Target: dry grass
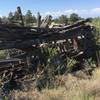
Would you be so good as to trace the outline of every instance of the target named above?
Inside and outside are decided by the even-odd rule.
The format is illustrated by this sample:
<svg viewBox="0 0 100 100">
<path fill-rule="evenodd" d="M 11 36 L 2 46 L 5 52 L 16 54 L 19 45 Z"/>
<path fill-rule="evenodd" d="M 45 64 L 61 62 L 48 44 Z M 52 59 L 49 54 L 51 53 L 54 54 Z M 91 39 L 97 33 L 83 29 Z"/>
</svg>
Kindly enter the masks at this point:
<svg viewBox="0 0 100 100">
<path fill-rule="evenodd" d="M 14 91 L 13 94 L 13 98 L 14 96 L 15 100 L 100 100 L 100 69 L 98 69 L 94 71 L 93 74 L 92 78 L 90 79 L 82 79 L 75 77 L 71 75 L 64 76 L 60 76 L 59 79 L 61 83 L 65 83 L 57 88 L 49 89 L 45 89 L 40 92 L 39 92 L 36 90 L 31 90 L 27 92 L 18 91 Z"/>
<path fill-rule="evenodd" d="M 15 100 L 43 100 L 41 94 L 39 92 L 35 91 L 21 92 L 23 91 L 13 91 L 11 99 L 12 98 Z"/>
</svg>

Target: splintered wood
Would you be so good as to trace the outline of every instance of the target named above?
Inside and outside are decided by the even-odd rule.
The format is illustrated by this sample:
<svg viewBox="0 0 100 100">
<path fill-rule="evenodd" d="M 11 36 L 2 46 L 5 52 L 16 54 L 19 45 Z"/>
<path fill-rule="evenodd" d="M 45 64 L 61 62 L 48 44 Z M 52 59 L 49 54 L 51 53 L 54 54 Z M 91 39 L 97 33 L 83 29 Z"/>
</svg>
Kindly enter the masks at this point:
<svg viewBox="0 0 100 100">
<path fill-rule="evenodd" d="M 80 21 L 72 25 L 70 25 L 62 27 L 54 28 L 56 27 L 49 28 L 49 25 L 51 21 L 51 16 L 47 16 L 41 23 L 41 17 L 39 13 L 38 12 L 37 21 L 37 27 L 25 27 L 24 24 L 20 7 L 17 8 L 17 14 L 18 12 L 21 21 L 21 25 L 17 25 L 13 23 L 8 24 L 0 23 L 0 49 L 3 50 L 7 49 L 8 51 L 9 49 L 16 53 L 16 49 L 23 51 L 20 53 L 18 53 L 18 52 L 13 55 L 8 59 L 0 61 L 0 65 L 3 65 L 1 66 L 0 67 L 0 73 L 11 70 L 12 68 L 13 72 L 17 69 L 21 69 L 22 67 L 28 66 L 31 64 L 26 64 L 27 62 L 31 62 L 32 59 L 36 59 L 38 52 L 41 48 L 45 48 L 46 45 L 52 45 L 50 46 L 54 48 L 54 47 L 58 49 L 59 54 L 63 54 L 67 57 L 76 57 L 82 55 L 83 58 L 84 54 L 86 56 L 90 56 L 88 52 L 90 52 L 95 44 L 93 40 L 94 36 L 93 35 L 93 28 L 89 25 L 85 24 L 89 21 L 88 19 Z M 9 64 L 15 65 L 13 67 L 10 65 Z M 15 49 L 15 51 L 12 50 L 14 49 Z"/>
</svg>

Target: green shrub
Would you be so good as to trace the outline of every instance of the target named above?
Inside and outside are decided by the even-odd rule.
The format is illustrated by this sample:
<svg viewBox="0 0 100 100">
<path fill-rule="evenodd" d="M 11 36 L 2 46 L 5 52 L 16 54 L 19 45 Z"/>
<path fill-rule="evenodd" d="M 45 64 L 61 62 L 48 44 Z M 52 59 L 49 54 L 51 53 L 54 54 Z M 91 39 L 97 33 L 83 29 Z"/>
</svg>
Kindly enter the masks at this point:
<svg viewBox="0 0 100 100">
<path fill-rule="evenodd" d="M 94 25 L 96 29 L 96 31 L 95 35 L 96 43 L 100 44 L 100 17 L 96 17 L 98 18 L 94 18 L 92 22 L 93 26 Z"/>
<path fill-rule="evenodd" d="M 92 23 L 95 27 L 96 28 L 95 35 L 96 47 L 97 45 L 96 50 L 96 56 L 97 62 L 97 66 L 100 66 L 100 17 L 96 17 L 98 18 L 94 18 L 92 22 Z"/>
<path fill-rule="evenodd" d="M 0 50 L 0 59 L 5 59 L 7 56 L 7 51 L 5 50 Z"/>
<path fill-rule="evenodd" d="M 71 71 L 72 70 L 74 66 L 77 62 L 75 59 L 71 58 L 67 58 L 67 65 L 68 71 Z"/>
</svg>

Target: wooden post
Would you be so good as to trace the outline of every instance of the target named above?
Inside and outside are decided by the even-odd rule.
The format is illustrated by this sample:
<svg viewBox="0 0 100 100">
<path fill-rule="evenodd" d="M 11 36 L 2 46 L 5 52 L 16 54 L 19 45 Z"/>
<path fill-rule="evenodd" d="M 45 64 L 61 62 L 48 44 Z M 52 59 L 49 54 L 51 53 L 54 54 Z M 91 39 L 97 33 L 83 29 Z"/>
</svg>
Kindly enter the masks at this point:
<svg viewBox="0 0 100 100">
<path fill-rule="evenodd" d="M 24 26 L 23 16 L 21 10 L 21 8 L 19 7 L 17 7 L 17 11 L 20 19 L 21 21 L 22 26 Z"/>
<path fill-rule="evenodd" d="M 41 22 L 41 16 L 39 12 L 37 14 L 37 27 L 40 28 Z"/>
</svg>

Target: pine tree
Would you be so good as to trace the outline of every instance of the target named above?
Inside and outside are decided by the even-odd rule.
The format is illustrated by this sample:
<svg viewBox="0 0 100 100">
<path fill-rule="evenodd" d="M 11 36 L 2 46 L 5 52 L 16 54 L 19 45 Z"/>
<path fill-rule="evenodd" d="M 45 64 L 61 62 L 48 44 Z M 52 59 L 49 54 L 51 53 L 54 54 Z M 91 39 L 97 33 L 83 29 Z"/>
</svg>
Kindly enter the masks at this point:
<svg viewBox="0 0 100 100">
<path fill-rule="evenodd" d="M 14 20 L 14 16 L 12 12 L 10 12 L 8 16 L 8 20 L 11 22 L 15 21 Z"/>
<path fill-rule="evenodd" d="M 26 26 L 28 26 L 32 25 L 32 24 L 34 21 L 32 14 L 30 10 L 28 10 L 25 16 L 25 22 Z"/>
</svg>

